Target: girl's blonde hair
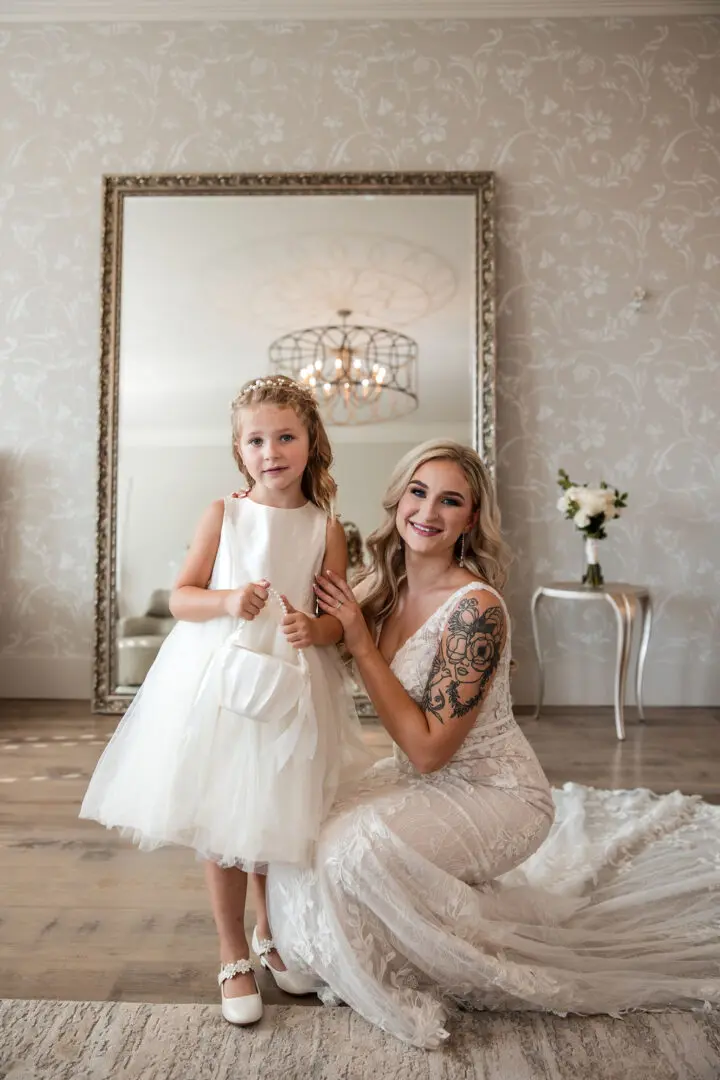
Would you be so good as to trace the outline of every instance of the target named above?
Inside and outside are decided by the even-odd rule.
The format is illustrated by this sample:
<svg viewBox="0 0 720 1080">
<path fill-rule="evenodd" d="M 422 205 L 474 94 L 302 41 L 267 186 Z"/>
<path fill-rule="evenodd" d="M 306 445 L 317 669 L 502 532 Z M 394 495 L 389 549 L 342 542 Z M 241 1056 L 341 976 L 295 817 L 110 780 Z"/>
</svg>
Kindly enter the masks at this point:
<svg viewBox="0 0 720 1080">
<path fill-rule="evenodd" d="M 302 479 L 302 491 L 306 498 L 330 515 L 334 516 L 334 502 L 337 486 L 329 471 L 333 460 L 329 439 L 312 392 L 285 375 L 273 375 L 252 380 L 246 383 L 232 402 L 231 409 L 233 444 L 233 456 L 250 489 L 254 486 L 255 482 L 245 466 L 240 448 L 242 425 L 242 411 L 247 407 L 265 404 L 292 408 L 307 430 L 309 441 L 308 461 Z"/>
<path fill-rule="evenodd" d="M 386 518 L 382 525 L 368 537 L 367 546 L 372 560 L 354 583 L 368 581 L 361 603 L 363 613 L 370 626 L 379 625 L 397 605 L 400 587 L 406 576 L 404 545 L 397 531 L 396 518 L 398 503 L 419 467 L 432 460 L 451 460 L 461 467 L 470 488 L 474 521 L 465 535 L 464 566 L 481 580 L 499 590 L 504 585 L 510 556 L 500 530 L 500 514 L 490 475 L 476 451 L 451 440 L 432 440 L 413 449 L 399 461 L 391 477 L 383 502 Z M 456 557 L 460 559 L 461 541 L 459 537 L 455 550 Z"/>
</svg>

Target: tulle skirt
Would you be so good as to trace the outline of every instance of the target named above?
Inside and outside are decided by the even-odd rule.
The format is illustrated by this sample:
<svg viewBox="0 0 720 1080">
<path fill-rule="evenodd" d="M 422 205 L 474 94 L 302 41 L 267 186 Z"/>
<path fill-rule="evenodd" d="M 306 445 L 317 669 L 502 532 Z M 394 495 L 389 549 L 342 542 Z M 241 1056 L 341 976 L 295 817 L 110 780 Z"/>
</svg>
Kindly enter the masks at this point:
<svg viewBox="0 0 720 1080">
<path fill-rule="evenodd" d="M 297 731 L 290 759 L 282 762 L 275 749 L 279 738 L 290 726 L 293 718 L 265 723 L 219 710 L 217 689 L 209 675 L 218 652 L 237 623 L 223 618 L 201 623 L 178 622 L 166 640 L 152 668 L 99 761 L 82 805 L 80 816 L 118 829 L 145 850 L 172 843 L 186 846 L 223 865 L 263 871 L 270 862 L 306 865 L 312 858 L 320 826 L 340 786 L 360 775 L 369 764 L 347 679 L 335 648 L 311 648 L 305 651 L 311 674 L 313 717 Z M 249 624 L 255 644 L 287 656 L 293 652 L 271 619 L 260 618 Z"/>
</svg>

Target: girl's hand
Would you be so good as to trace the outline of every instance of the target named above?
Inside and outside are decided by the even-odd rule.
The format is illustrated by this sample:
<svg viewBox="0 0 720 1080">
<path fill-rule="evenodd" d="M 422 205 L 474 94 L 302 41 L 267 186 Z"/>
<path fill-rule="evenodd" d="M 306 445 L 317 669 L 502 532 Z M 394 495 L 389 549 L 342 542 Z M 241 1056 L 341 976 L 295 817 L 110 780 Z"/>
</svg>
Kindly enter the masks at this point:
<svg viewBox="0 0 720 1080">
<path fill-rule="evenodd" d="M 284 595 L 282 598 L 287 608 L 287 613 L 282 620 L 281 628 L 290 644 L 297 649 L 303 649 L 313 645 L 312 626 L 314 620 L 304 612 L 296 611 Z"/>
<path fill-rule="evenodd" d="M 256 583 L 250 583 L 242 588 L 230 591 L 225 599 L 224 607 L 227 614 L 234 618 L 241 618 L 251 622 L 262 610 L 267 602 L 269 582 L 264 579 Z"/>
<path fill-rule="evenodd" d="M 336 574 L 327 569 L 326 574 L 317 575 L 314 587 L 320 608 L 323 612 L 336 618 L 342 625 L 344 634 L 344 642 L 347 648 L 355 657 L 373 647 L 372 639 L 361 610 L 349 585 Z"/>
</svg>

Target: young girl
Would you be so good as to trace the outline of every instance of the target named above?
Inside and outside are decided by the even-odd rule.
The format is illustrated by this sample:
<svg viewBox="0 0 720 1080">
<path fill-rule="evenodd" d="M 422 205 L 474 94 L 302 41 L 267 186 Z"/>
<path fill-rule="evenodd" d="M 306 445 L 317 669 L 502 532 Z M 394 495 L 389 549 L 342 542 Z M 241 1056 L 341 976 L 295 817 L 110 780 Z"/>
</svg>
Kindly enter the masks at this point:
<svg viewBox="0 0 720 1080">
<path fill-rule="evenodd" d="M 334 647 L 343 632 L 337 619 L 329 615 L 314 616 L 313 582 L 322 569 L 345 577 L 347 554 L 344 530 L 331 511 L 336 486 L 328 471 L 333 455 L 312 394 L 286 376 L 271 376 L 246 383 L 232 406 L 233 453 L 248 490 L 214 502 L 203 516 L 171 597 L 171 608 L 178 621 L 95 770 L 80 815 L 120 829 L 146 850 L 170 843 L 192 847 L 205 857 L 206 877 L 220 942 L 222 1013 L 229 1022 L 243 1024 L 259 1020 L 263 1010 L 243 925 L 248 871 L 254 872 L 257 920 L 252 946 L 283 989 L 293 993 L 311 993 L 315 982 L 286 970 L 272 943 L 265 902 L 265 873 L 269 862 L 307 865 L 323 818 L 340 783 L 367 766 L 367 757 L 341 661 Z M 240 715 L 228 709 L 222 681 L 234 657 L 229 639 L 290 663 L 309 673 L 310 701 L 287 713 L 273 701 L 272 718 Z"/>
</svg>

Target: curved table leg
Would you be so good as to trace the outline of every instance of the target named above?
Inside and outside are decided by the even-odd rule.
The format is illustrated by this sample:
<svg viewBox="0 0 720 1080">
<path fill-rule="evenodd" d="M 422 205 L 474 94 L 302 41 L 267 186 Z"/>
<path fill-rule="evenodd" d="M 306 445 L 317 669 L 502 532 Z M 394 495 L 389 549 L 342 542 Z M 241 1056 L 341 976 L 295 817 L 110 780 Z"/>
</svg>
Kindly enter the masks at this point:
<svg viewBox="0 0 720 1080">
<path fill-rule="evenodd" d="M 537 589 L 533 595 L 531 603 L 531 620 L 538 674 L 538 697 L 536 709 L 533 715 L 532 719 L 538 719 L 539 717 L 544 697 L 544 671 L 537 618 L 537 606 L 539 601 L 543 594 L 542 587 Z"/>
<path fill-rule="evenodd" d="M 615 720 L 617 736 L 618 740 L 625 740 L 624 713 L 624 704 L 630 648 L 631 631 L 634 612 L 634 604 L 632 598 L 626 595 L 616 597 L 606 593 L 606 598 L 615 612 L 618 637 L 617 643 L 616 666 L 614 694 Z"/>
<path fill-rule="evenodd" d="M 644 672 L 652 626 L 652 607 L 651 598 L 648 594 L 637 597 L 642 620 L 642 633 L 637 662 L 636 675 L 636 698 L 639 720 L 645 721 L 643 702 L 643 686 Z"/>
</svg>

